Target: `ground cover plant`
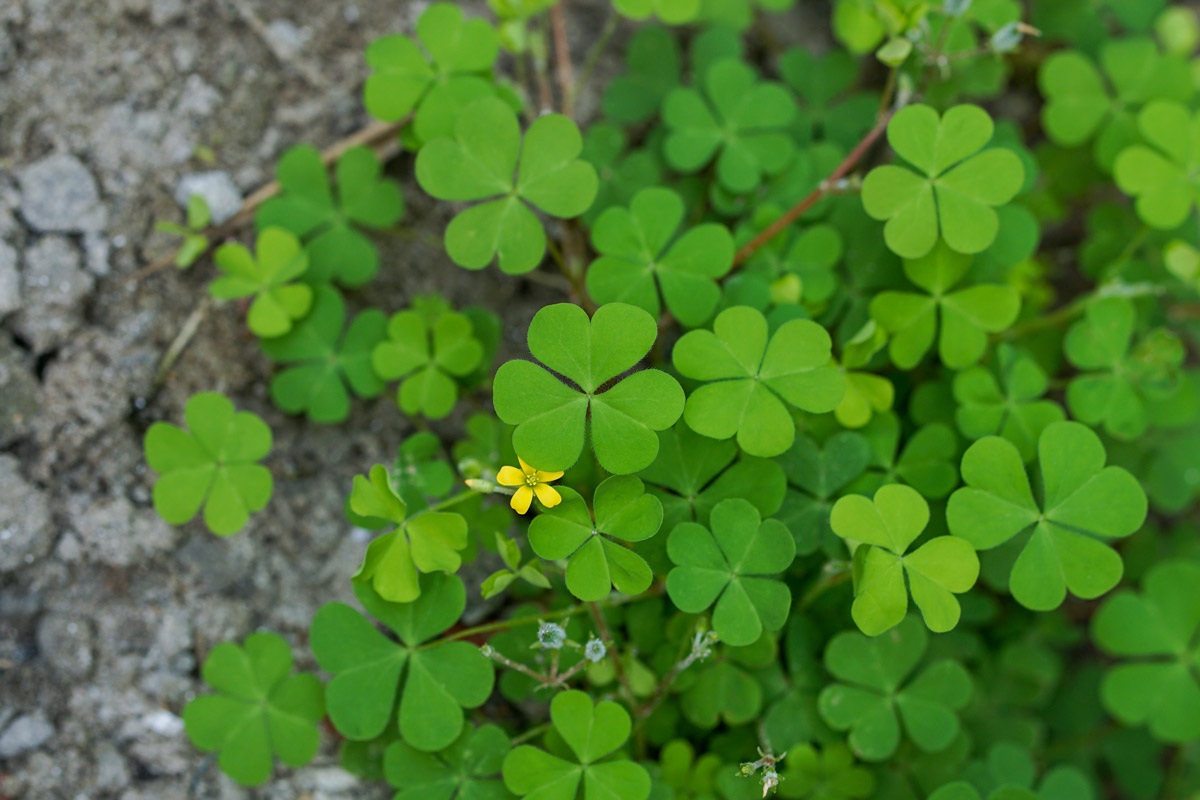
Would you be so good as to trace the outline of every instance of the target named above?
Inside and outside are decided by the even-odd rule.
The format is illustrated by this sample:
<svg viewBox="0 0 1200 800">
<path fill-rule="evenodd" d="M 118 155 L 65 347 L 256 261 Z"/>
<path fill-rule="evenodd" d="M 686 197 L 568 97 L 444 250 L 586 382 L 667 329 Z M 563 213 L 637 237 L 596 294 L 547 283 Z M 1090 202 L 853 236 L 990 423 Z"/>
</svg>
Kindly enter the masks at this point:
<svg viewBox="0 0 1200 800">
<path fill-rule="evenodd" d="M 347 525 L 373 532 L 352 580 L 356 605 L 330 601 L 313 618 L 305 655 L 266 631 L 212 648 L 201 673 L 211 690 L 184 710 L 187 734 L 234 781 L 255 786 L 335 745 L 344 768 L 407 799 L 655 800 L 763 797 L 904 800 L 1168 798 L 1200 797 L 1200 375 L 1192 356 L 1200 338 L 1200 61 L 1197 11 L 1158 0 L 804 0 L 806 21 L 829 16 L 828 49 L 815 53 L 786 39 L 797 0 L 614 0 L 582 53 L 575 48 L 576 0 L 489 0 L 490 18 L 445 2 L 428 5 L 412 31 L 383 36 L 368 48 L 364 104 L 402 148 L 386 166 L 370 146 L 345 147 L 331 158 L 300 144 L 279 159 L 277 186 L 241 242 L 217 242 L 202 203 L 190 206 L 177 264 L 200 266 L 212 246 L 212 297 L 243 304 L 246 325 L 275 367 L 264 379 L 276 406 L 315 425 L 338 425 L 373 397 L 413 422 L 393 462 L 365 466 L 345 492 Z M 220 394 L 206 391 L 145 435 L 155 508 L 168 521 L 231 536 L 271 509 L 270 428 Z M 537 274 L 563 291 L 509 338 L 526 346 L 502 358 L 503 312 L 419 295 L 405 308 L 372 308 L 369 281 L 385 270 L 370 235 L 404 220 L 400 175 L 453 212 L 443 234 L 448 263 L 521 281 Z M 603 88 L 591 85 L 597 61 L 624 42 L 624 70 Z M 594 116 L 575 112 L 582 90 L 600 98 Z"/>
</svg>

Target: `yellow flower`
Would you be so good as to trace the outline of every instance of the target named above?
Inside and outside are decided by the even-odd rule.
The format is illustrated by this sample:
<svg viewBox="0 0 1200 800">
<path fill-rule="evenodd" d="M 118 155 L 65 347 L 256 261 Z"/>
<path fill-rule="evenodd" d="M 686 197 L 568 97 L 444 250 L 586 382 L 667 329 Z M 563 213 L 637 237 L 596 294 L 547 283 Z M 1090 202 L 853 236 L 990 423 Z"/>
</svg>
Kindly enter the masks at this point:
<svg viewBox="0 0 1200 800">
<path fill-rule="evenodd" d="M 535 494 L 540 502 L 548 508 L 558 505 L 561 501 L 561 496 L 555 489 L 547 484 L 562 477 L 563 471 L 548 472 L 535 469 L 519 458 L 520 469 L 510 466 L 505 466 L 500 469 L 496 479 L 500 485 L 518 487 L 510 502 L 511 507 L 520 514 L 525 514 L 528 510 Z"/>
</svg>

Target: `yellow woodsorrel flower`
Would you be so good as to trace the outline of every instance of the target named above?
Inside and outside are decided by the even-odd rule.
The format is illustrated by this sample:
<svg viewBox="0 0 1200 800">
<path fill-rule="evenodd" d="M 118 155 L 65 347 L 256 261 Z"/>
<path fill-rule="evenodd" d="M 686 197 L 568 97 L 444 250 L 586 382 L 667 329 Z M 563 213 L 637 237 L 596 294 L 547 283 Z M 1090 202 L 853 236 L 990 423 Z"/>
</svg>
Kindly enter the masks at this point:
<svg viewBox="0 0 1200 800">
<path fill-rule="evenodd" d="M 558 505 L 561 501 L 561 495 L 552 487 L 546 484 L 562 477 L 563 471 L 549 472 L 535 469 L 519 458 L 520 469 L 510 466 L 504 466 L 498 471 L 497 482 L 502 485 L 518 487 L 510 502 L 510 506 L 521 515 L 528 511 L 535 493 L 540 502 L 548 508 Z"/>
</svg>

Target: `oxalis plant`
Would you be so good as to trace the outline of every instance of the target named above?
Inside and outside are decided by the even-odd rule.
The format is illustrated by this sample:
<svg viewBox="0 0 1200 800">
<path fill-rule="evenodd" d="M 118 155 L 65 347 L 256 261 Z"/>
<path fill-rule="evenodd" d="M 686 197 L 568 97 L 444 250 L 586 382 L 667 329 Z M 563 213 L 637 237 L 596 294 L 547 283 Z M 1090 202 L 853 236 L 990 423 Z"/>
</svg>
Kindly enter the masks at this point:
<svg viewBox="0 0 1200 800">
<path fill-rule="evenodd" d="M 346 525 L 373 532 L 351 581 L 355 603 L 329 602 L 314 615 L 305 651 L 266 631 L 212 647 L 200 673 L 210 688 L 183 710 L 188 737 L 234 780 L 251 786 L 336 748 L 344 769 L 394 789 L 397 800 L 737 800 L 754 797 L 908 800 L 1084 800 L 1200 797 L 1200 376 L 1191 357 L 1200 338 L 1200 110 L 1195 9 L 1158 0 L 833 0 L 612 0 L 489 0 L 491 18 L 435 2 L 406 30 L 370 44 L 364 98 L 375 132 L 326 153 L 298 145 L 279 159 L 277 187 L 240 243 L 220 243 L 198 208 L 189 213 L 183 261 L 198 262 L 214 241 L 212 298 L 237 302 L 270 362 L 269 395 L 281 411 L 336 426 L 374 397 L 411 422 L 392 462 L 364 466 L 346 490 Z M 220 394 L 203 393 L 145 435 L 155 508 L 175 525 L 197 518 L 222 537 L 271 512 L 270 428 Z M 514 331 L 503 311 L 417 295 L 406 308 L 371 308 L 370 280 L 392 267 L 377 252 L 372 232 L 398 225 L 414 192 L 446 203 L 446 261 L 515 282 L 536 278 L 563 291 Z M 592 77 L 621 47 L 624 65 L 605 87 Z"/>
</svg>

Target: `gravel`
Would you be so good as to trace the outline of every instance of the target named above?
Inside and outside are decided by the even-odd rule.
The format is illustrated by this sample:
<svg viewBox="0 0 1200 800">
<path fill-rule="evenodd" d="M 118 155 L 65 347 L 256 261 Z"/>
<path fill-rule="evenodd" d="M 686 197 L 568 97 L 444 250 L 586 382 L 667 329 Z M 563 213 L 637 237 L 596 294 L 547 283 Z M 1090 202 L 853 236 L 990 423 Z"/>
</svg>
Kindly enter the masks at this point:
<svg viewBox="0 0 1200 800">
<path fill-rule="evenodd" d="M 175 193 L 175 198 L 181 208 L 186 210 L 189 198 L 193 195 L 199 195 L 207 204 L 214 224 L 221 224 L 233 217 L 241 208 L 243 199 L 238 187 L 228 173 L 223 171 L 208 171 L 210 172 L 186 174 L 180 181 Z"/>
<path fill-rule="evenodd" d="M 21 307 L 21 300 L 20 277 L 17 265 L 17 253 L 15 249 L 4 242 L 0 240 L 0 320 L 17 310 Z"/>
<path fill-rule="evenodd" d="M 106 210 L 101 204 L 96 181 L 83 163 L 71 155 L 62 153 L 53 155 L 32 164 L 18 172 L 22 195 L 21 212 L 28 225 L 40 232 L 94 232 L 104 229 L 107 219 Z"/>
<path fill-rule="evenodd" d="M 19 717 L 0 734 L 0 758 L 12 758 L 20 754 L 39 748 L 55 734 L 55 729 L 41 712 Z"/>
</svg>

